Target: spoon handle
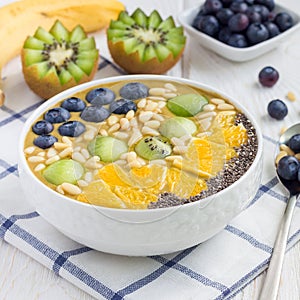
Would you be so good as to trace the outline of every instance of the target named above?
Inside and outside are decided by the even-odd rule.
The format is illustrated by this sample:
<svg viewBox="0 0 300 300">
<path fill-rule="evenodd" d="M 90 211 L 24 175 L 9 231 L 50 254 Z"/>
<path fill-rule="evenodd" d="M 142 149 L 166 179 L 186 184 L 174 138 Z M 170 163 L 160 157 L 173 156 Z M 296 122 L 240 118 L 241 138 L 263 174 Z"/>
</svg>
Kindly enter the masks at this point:
<svg viewBox="0 0 300 300">
<path fill-rule="evenodd" d="M 289 199 L 281 222 L 280 229 L 277 236 L 273 250 L 269 266 L 259 299 L 262 300 L 276 300 L 280 283 L 281 274 L 284 258 L 288 236 L 290 226 L 293 214 L 294 209 L 297 201 L 298 195 L 291 195 Z"/>
</svg>

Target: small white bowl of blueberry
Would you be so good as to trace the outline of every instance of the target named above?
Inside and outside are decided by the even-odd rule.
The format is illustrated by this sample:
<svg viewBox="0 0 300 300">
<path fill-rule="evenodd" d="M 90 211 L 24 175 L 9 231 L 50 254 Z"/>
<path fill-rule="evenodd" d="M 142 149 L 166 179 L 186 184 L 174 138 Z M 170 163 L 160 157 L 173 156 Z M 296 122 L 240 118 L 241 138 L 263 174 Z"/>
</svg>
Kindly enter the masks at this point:
<svg viewBox="0 0 300 300">
<path fill-rule="evenodd" d="M 300 18 L 298 14 L 279 4 L 275 4 L 275 0 L 206 0 L 203 4 L 193 8 L 188 9 L 179 14 L 178 20 L 185 28 L 191 37 L 195 38 L 202 46 L 232 61 L 245 61 L 253 59 L 277 47 L 290 35 L 299 28 L 299 24 Z"/>
</svg>

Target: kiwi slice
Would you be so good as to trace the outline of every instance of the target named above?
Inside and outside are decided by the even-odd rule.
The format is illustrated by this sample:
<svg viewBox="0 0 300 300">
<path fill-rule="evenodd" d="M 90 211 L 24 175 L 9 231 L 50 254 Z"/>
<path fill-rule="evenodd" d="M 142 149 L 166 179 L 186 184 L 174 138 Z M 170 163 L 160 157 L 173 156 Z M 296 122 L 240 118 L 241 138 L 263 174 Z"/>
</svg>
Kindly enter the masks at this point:
<svg viewBox="0 0 300 300">
<path fill-rule="evenodd" d="M 65 26 L 60 21 L 56 21 L 49 31 L 49 32 L 40 27 L 36 30 L 34 36 L 29 36 L 25 41 L 21 52 L 22 64 L 22 68 L 25 80 L 29 87 L 38 95 L 43 98 L 47 99 L 64 90 L 81 83 L 89 81 L 93 78 L 98 66 L 99 53 L 95 41 L 93 37 L 88 37 L 83 28 L 79 25 L 75 27 L 72 31 L 67 30 Z"/>
<path fill-rule="evenodd" d="M 126 143 L 125 142 L 115 138 L 108 136 L 98 136 L 88 144 L 88 149 L 92 156 L 93 155 L 99 156 L 100 160 L 106 162 L 112 162 L 118 160 L 121 155 L 122 154 L 127 152 L 128 151 L 128 147 Z"/>
<path fill-rule="evenodd" d="M 183 117 L 175 117 L 166 120 L 161 124 L 159 128 L 159 132 L 165 137 L 169 138 L 170 140 L 173 136 L 179 138 L 185 135 L 191 135 L 196 132 L 197 128 L 196 124 L 191 120 Z"/>
<path fill-rule="evenodd" d="M 110 26 L 107 30 L 107 36 L 109 49 L 113 58 L 116 63 L 129 73 L 146 73 L 159 74 L 164 73 L 177 63 L 180 58 L 185 46 L 186 40 L 182 27 L 176 27 L 174 20 L 171 16 L 164 21 L 155 9 L 148 17 L 139 7 L 130 15 L 124 11 L 120 13 L 118 19 L 110 22 Z"/>
<path fill-rule="evenodd" d="M 148 160 L 162 159 L 163 158 L 170 155 L 172 153 L 172 149 L 171 145 L 166 138 L 159 136 L 146 136 L 143 138 L 136 144 L 135 149 L 136 153 L 141 157 Z"/>
<path fill-rule="evenodd" d="M 44 169 L 42 173 L 43 177 L 50 183 L 57 185 L 59 185 L 65 182 L 75 184 L 82 176 L 84 172 L 84 169 L 82 165 L 78 162 L 71 159 L 63 159 L 53 163 Z"/>
<path fill-rule="evenodd" d="M 208 104 L 208 100 L 204 97 L 200 95 L 194 94 L 182 94 L 184 95 L 180 95 L 168 100 L 167 105 L 168 109 L 173 113 L 178 116 L 185 117 L 190 117 L 194 116 L 200 112 L 201 111 L 202 111 L 204 105 Z"/>
</svg>

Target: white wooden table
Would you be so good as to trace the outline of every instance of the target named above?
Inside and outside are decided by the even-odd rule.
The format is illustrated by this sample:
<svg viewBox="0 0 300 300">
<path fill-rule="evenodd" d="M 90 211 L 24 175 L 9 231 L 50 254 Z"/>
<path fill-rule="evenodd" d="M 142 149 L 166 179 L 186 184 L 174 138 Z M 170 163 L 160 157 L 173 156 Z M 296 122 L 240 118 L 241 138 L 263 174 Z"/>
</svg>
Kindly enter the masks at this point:
<svg viewBox="0 0 300 300">
<path fill-rule="evenodd" d="M 249 104 L 248 109 L 254 114 L 256 109 L 265 109 L 266 102 L 262 96 L 268 99 L 284 97 L 289 90 L 295 92 L 299 102 L 300 100 L 300 32 L 297 32 L 279 48 L 255 60 L 243 63 L 234 63 L 226 60 L 206 50 L 193 41 L 189 40 L 182 59 L 169 73 L 172 75 L 194 79 L 219 88 L 228 94 L 237 97 L 249 97 Z M 0 240 L 0 300 L 50 300 L 54 299 L 67 300 L 75 299 L 92 300 L 93 298 L 35 261 L 7 243 Z M 279 300 L 300 300 L 300 242 L 286 254 L 279 294 Z M 167 0 L 123 0 L 130 13 L 139 6 L 148 13 L 155 8 L 165 17 L 176 14 L 184 9 L 198 5 L 202 1 L 192 0 L 177 0 L 173 1 Z M 280 81 L 275 88 L 262 90 L 257 83 L 257 76 L 260 69 L 267 65 L 274 65 L 280 72 Z M 264 273 L 257 278 L 235 297 L 236 300 L 257 299 L 264 277 Z M 109 55 L 103 33 L 96 33 L 96 38 L 101 54 L 108 57 Z M 300 1 L 291 0 L 276 1 L 287 6 L 292 10 L 300 12 Z M 262 108 L 252 107 L 250 99 L 261 99 Z M 2 0 L 0 5 L 7 4 L 13 0 Z M 284 126 L 284 121 L 278 124 L 279 129 Z"/>
</svg>

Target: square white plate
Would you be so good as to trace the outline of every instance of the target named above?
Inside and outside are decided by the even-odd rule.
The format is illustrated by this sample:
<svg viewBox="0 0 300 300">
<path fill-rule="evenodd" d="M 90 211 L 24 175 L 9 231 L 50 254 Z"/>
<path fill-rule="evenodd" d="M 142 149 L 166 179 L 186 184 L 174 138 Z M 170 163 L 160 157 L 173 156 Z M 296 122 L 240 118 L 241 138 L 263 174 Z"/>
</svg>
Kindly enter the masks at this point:
<svg viewBox="0 0 300 300">
<path fill-rule="evenodd" d="M 289 13 L 293 17 L 294 21 L 294 26 L 282 33 L 270 39 L 255 45 L 245 48 L 236 48 L 228 45 L 206 34 L 199 31 L 192 27 L 192 23 L 195 17 L 199 11 L 201 4 L 195 7 L 185 10 L 178 15 L 178 19 L 179 23 L 183 26 L 189 35 L 200 43 L 200 45 L 232 61 L 240 62 L 250 60 L 255 58 L 275 48 L 285 41 L 286 39 L 300 27 L 300 16 L 294 12 L 281 5 L 276 5 L 274 11 L 275 13 L 284 11 Z"/>
</svg>

